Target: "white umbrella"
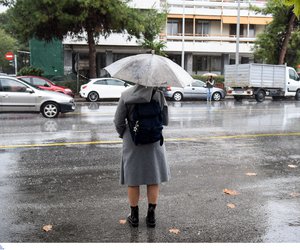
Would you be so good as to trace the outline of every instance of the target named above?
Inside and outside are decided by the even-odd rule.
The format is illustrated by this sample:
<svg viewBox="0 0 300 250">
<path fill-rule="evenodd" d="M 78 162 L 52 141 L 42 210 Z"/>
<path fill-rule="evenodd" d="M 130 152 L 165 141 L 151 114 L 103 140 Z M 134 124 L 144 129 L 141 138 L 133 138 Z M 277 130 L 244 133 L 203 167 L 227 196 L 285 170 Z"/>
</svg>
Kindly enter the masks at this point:
<svg viewBox="0 0 300 250">
<path fill-rule="evenodd" d="M 207 76 L 208 78 L 208 76 L 217 77 L 218 75 L 214 73 L 208 72 L 201 75 L 203 76 Z"/>
<path fill-rule="evenodd" d="M 151 54 L 138 54 L 140 55 L 131 56 L 121 59 L 115 62 L 104 68 L 111 76 L 117 78 L 145 86 L 154 87 L 166 86 L 183 87 L 190 84 L 194 81 L 192 77 L 180 66 L 169 59 L 165 57 L 160 56 Z"/>
</svg>

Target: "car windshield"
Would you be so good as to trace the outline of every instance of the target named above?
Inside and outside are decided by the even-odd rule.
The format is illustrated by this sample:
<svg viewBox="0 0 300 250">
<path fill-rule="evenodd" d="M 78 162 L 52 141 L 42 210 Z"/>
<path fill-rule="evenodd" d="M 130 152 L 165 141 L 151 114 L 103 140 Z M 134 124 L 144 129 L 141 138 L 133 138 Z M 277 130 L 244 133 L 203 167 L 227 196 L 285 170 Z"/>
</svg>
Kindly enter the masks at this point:
<svg viewBox="0 0 300 250">
<path fill-rule="evenodd" d="M 42 90 L 40 89 L 26 81 L 21 78 L 19 78 L 17 79 L 25 83 L 31 87 L 35 89 Z"/>
<path fill-rule="evenodd" d="M 134 86 L 135 84 L 135 83 L 128 81 L 123 80 L 124 82 L 130 85 Z"/>
<path fill-rule="evenodd" d="M 205 85 L 205 83 L 204 82 L 200 80 L 197 80 L 193 82 L 192 85 L 194 87 L 204 87 Z"/>
</svg>

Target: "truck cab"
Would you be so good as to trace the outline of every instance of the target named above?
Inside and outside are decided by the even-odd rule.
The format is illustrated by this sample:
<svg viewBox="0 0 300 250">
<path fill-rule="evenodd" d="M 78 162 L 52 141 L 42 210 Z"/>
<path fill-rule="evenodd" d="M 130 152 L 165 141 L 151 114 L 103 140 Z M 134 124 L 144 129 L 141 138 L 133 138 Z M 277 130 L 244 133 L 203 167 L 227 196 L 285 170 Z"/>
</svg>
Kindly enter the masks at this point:
<svg viewBox="0 0 300 250">
<path fill-rule="evenodd" d="M 285 96 L 295 96 L 297 92 L 300 88 L 300 78 L 296 71 L 293 68 L 289 67 L 287 69 L 286 75 L 287 73 L 287 82 L 285 92 Z"/>
</svg>

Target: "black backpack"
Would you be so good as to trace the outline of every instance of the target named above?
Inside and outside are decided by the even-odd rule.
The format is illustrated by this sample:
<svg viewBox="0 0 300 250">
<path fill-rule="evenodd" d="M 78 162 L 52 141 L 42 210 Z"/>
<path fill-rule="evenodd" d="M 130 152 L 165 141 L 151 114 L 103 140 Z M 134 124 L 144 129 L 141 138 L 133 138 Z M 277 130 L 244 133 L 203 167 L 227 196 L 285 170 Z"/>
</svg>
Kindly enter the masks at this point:
<svg viewBox="0 0 300 250">
<path fill-rule="evenodd" d="M 151 101 L 148 103 L 141 103 L 135 104 L 133 111 L 133 120 L 128 122 L 132 139 L 135 145 L 142 144 L 148 144 L 160 141 L 160 145 L 164 145 L 163 144 L 164 139 L 162 134 L 163 126 L 163 118 L 162 109 L 157 101 L 156 101 L 151 98 Z"/>
</svg>

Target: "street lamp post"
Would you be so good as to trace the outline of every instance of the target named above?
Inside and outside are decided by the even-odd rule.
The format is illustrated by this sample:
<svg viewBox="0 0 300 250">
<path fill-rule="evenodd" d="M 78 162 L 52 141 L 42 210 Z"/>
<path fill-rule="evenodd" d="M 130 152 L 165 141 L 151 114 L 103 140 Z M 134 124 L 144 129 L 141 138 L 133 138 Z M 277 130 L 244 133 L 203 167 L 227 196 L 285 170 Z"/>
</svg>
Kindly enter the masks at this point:
<svg viewBox="0 0 300 250">
<path fill-rule="evenodd" d="M 239 48 L 240 32 L 240 0 L 238 0 L 238 3 L 237 18 L 236 35 L 236 51 L 235 64 L 238 65 L 239 63 Z"/>
<path fill-rule="evenodd" d="M 182 26 L 182 55 L 181 62 L 181 66 L 184 70 L 184 65 L 185 57 L 184 59 L 185 53 L 184 49 L 185 50 L 184 46 L 185 40 L 185 0 L 183 0 L 183 11 Z"/>
</svg>

